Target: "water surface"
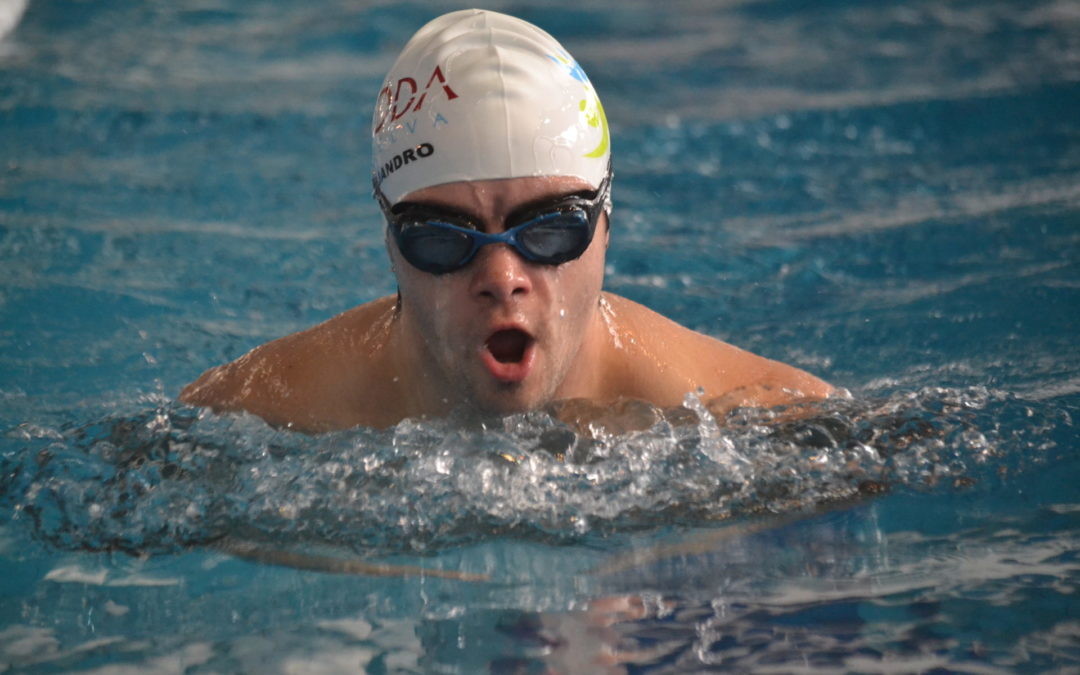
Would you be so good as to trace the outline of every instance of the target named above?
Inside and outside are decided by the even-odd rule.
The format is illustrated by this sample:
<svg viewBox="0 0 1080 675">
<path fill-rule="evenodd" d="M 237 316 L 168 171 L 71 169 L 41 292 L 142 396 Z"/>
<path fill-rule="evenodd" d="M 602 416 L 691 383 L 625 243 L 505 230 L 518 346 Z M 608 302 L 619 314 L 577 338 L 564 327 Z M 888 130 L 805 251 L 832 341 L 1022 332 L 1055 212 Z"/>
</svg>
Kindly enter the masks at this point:
<svg viewBox="0 0 1080 675">
<path fill-rule="evenodd" d="M 614 135 L 615 210 L 606 286 L 706 333 L 807 369 L 852 392 L 792 419 L 779 411 L 740 411 L 716 421 L 692 398 L 640 430 L 599 429 L 585 436 L 540 411 L 478 425 L 436 420 L 308 437 L 270 428 L 250 416 L 210 416 L 174 403 L 176 391 L 206 368 L 394 289 L 367 177 L 372 96 L 406 37 L 445 6 L 329 2 L 61 3 L 36 0 L 0 50 L 0 507 L 8 516 L 0 533 L 0 663 L 20 671 L 471 672 L 598 672 L 697 672 L 712 670 L 1063 672 L 1080 666 L 1077 614 L 1080 355 L 1075 345 L 1080 304 L 1080 11 L 1065 1 L 623 3 L 611 10 L 558 2 L 497 5 L 549 29 L 575 54 L 602 95 Z"/>
</svg>

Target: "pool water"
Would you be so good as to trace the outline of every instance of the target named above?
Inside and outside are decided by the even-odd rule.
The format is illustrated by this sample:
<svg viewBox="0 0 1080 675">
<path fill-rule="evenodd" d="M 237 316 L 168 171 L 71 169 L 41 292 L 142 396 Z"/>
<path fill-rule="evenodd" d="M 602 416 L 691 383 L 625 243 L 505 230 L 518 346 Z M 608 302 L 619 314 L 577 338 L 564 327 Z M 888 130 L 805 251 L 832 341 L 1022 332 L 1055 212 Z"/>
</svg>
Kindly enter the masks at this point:
<svg viewBox="0 0 1080 675">
<path fill-rule="evenodd" d="M 16 29 L 0 41 L 0 510 L 0 671 L 39 672 L 922 672 L 1068 672 L 1080 668 L 1080 348 L 1080 9 L 1070 0 L 626 2 L 605 10 L 563 1 L 494 4 L 550 30 L 578 59 L 603 97 L 613 136 L 615 209 L 606 285 L 691 327 L 813 372 L 851 392 L 793 419 L 779 411 L 742 410 L 716 421 L 690 395 L 679 412 L 645 411 L 647 429 L 599 428 L 586 438 L 541 411 L 478 424 L 450 419 L 308 437 L 274 429 L 249 416 L 212 416 L 174 402 L 178 389 L 210 366 L 395 289 L 367 176 L 372 98 L 402 43 L 425 21 L 458 5 L 216 0 L 167 3 L 30 1 Z M 11 17 L 24 3 L 0 1 Z"/>
</svg>

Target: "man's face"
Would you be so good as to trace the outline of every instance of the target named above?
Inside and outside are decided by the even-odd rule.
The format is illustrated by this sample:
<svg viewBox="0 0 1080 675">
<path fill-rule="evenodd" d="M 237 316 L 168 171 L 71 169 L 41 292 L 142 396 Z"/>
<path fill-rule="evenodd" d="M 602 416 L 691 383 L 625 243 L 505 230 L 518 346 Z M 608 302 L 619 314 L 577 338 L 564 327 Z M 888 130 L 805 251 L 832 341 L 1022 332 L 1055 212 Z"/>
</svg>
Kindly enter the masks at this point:
<svg viewBox="0 0 1080 675">
<path fill-rule="evenodd" d="M 433 394 L 437 406 L 462 406 L 502 414 L 533 409 L 568 394 L 563 385 L 569 372 L 578 377 L 591 365 L 580 361 L 580 348 L 589 335 L 600 329 L 599 307 L 607 238 L 606 216 L 602 216 L 590 246 L 580 258 L 555 266 L 528 262 L 507 245 L 498 243 L 482 247 L 467 267 L 440 276 L 422 272 L 404 260 L 391 238 L 389 247 L 401 294 L 401 324 L 417 355 L 412 367 L 419 372 L 429 399 Z M 532 177 L 497 180 L 461 182 L 421 189 L 406 196 L 405 201 L 447 209 L 470 216 L 486 233 L 504 232 L 506 217 L 521 207 L 592 189 L 584 180 L 568 177 Z"/>
</svg>

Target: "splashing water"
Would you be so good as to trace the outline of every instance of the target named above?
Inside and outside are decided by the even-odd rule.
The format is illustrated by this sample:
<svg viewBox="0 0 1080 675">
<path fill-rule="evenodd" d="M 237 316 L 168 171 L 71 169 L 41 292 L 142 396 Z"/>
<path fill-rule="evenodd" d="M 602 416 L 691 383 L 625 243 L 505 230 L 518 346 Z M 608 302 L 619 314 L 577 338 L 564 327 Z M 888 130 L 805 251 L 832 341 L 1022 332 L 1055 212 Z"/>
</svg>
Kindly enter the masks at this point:
<svg viewBox="0 0 1080 675">
<path fill-rule="evenodd" d="M 522 414 L 486 424 L 467 425 L 457 421 L 406 421 L 387 431 L 357 430 L 310 437 L 272 429 L 253 417 L 207 415 L 163 401 L 156 409 L 87 426 L 53 429 L 25 425 L 10 431 L 0 475 L 3 502 L 43 540 L 61 549 L 161 553 L 228 540 L 253 541 L 283 547 L 310 544 L 343 546 L 365 556 L 426 552 L 508 536 L 552 543 L 575 543 L 610 534 L 671 524 L 700 525 L 751 513 L 796 513 L 889 490 L 977 489 L 1056 451 L 1055 433 L 1073 424 L 1067 410 L 1032 406 L 1009 394 L 983 388 L 955 389 L 930 388 L 876 400 L 836 399 L 802 411 L 737 410 L 719 424 L 692 396 L 677 411 L 654 411 L 657 422 L 645 430 L 617 433 L 596 426 L 585 436 L 545 413 Z"/>
</svg>

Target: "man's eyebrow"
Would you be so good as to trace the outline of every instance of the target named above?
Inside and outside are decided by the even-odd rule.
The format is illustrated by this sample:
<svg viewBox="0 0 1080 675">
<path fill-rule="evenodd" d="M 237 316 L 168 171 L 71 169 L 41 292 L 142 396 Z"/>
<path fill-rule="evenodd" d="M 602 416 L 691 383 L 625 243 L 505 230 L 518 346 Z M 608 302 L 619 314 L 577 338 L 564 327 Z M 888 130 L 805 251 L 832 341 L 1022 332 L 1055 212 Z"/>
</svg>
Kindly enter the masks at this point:
<svg viewBox="0 0 1080 675">
<path fill-rule="evenodd" d="M 441 211 L 475 220 L 478 219 L 476 215 L 465 210 L 438 200 L 411 200 L 397 203 L 390 209 L 396 214 L 400 213 L 411 208 L 416 209 L 424 209 Z"/>
<path fill-rule="evenodd" d="M 584 188 L 560 193 L 556 193 L 520 204 L 510 211 L 507 215 L 507 219 L 526 212 L 532 211 L 551 204 L 555 204 L 572 199 L 594 199 L 598 191 L 590 188 Z"/>
<path fill-rule="evenodd" d="M 559 193 L 554 193 L 519 204 L 507 213 L 506 219 L 510 219 L 519 214 L 535 210 L 550 204 L 556 204 L 573 198 L 591 199 L 595 198 L 597 190 L 589 188 L 583 188 Z M 472 212 L 436 199 L 424 199 L 422 200 L 400 202 L 392 207 L 393 212 L 398 213 L 410 208 L 418 208 L 436 210 L 475 221 L 482 220 L 478 215 Z"/>
</svg>

